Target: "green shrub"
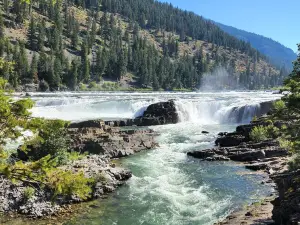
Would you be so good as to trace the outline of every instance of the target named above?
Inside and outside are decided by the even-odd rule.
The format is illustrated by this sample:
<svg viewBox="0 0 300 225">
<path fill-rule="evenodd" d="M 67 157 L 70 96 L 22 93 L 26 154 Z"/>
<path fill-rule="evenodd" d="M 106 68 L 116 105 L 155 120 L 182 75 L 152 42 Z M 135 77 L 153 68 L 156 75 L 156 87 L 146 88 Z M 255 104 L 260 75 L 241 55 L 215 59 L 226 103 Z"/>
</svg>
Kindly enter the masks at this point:
<svg viewBox="0 0 300 225">
<path fill-rule="evenodd" d="M 52 159 L 56 158 L 58 165 L 66 164 L 69 160 L 70 142 L 71 140 L 68 134 L 66 129 L 68 122 L 60 120 L 45 120 L 40 122 L 40 126 L 39 135 L 34 139 L 28 142 L 27 145 L 22 147 L 23 152 L 27 155 L 28 158 L 32 161 L 38 160 L 48 155 L 50 155 Z"/>
<path fill-rule="evenodd" d="M 276 127 L 272 124 L 271 124 L 266 127 L 267 131 L 267 134 L 268 138 L 276 138 L 280 135 L 280 131 L 279 128 Z"/>
<path fill-rule="evenodd" d="M 93 81 L 89 84 L 88 88 L 93 89 L 97 88 L 97 83 Z"/>
<path fill-rule="evenodd" d="M 49 187 L 54 191 L 53 198 L 55 198 L 60 195 L 67 197 L 71 197 L 73 194 L 83 200 L 89 199 L 91 192 L 92 194 L 92 190 L 91 186 L 95 183 L 95 180 L 90 178 L 86 178 L 82 172 L 76 173 L 74 173 L 70 171 L 65 171 L 58 169 L 51 169 L 53 170 L 49 170 L 46 174 L 46 178 L 48 186 Z"/>
<path fill-rule="evenodd" d="M 94 178 L 95 182 L 96 183 L 100 182 L 101 183 L 107 183 L 107 179 L 103 173 L 100 173 L 96 174 Z"/>
<path fill-rule="evenodd" d="M 298 154 L 294 155 L 294 157 L 289 161 L 288 165 L 290 170 L 296 170 L 300 169 L 300 155 Z"/>
<path fill-rule="evenodd" d="M 82 91 L 87 91 L 88 90 L 85 84 L 81 83 L 79 85 L 79 90 Z"/>
<path fill-rule="evenodd" d="M 279 141 L 280 147 L 287 150 L 291 152 L 293 152 L 293 147 L 294 143 L 289 140 L 288 140 L 284 138 L 280 138 Z"/>
<path fill-rule="evenodd" d="M 35 189 L 31 187 L 26 187 L 23 194 L 23 197 L 25 200 L 26 201 L 30 200 L 35 194 Z"/>
<path fill-rule="evenodd" d="M 286 107 L 285 102 L 281 100 L 277 100 L 279 101 L 275 101 L 273 104 L 274 109 L 278 112 L 282 112 Z"/>
<path fill-rule="evenodd" d="M 262 126 L 256 126 L 258 127 L 254 127 L 250 133 L 250 136 L 251 140 L 258 142 L 267 140 L 268 138 L 268 131 L 266 127 Z"/>
</svg>

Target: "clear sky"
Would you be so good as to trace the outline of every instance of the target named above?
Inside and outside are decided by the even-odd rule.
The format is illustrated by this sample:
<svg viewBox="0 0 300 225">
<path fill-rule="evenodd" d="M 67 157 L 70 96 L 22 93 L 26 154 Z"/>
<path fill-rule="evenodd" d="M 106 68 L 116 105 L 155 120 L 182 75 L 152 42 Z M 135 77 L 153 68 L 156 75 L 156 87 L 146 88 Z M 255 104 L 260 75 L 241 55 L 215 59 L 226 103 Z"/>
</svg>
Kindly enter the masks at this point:
<svg viewBox="0 0 300 225">
<path fill-rule="evenodd" d="M 300 0 L 159 0 L 165 2 L 169 2 L 182 9 L 192 11 L 209 19 L 228 25 L 251 32 L 253 32 L 271 38 L 292 49 L 296 52 L 297 50 L 297 43 L 300 43 Z"/>
</svg>

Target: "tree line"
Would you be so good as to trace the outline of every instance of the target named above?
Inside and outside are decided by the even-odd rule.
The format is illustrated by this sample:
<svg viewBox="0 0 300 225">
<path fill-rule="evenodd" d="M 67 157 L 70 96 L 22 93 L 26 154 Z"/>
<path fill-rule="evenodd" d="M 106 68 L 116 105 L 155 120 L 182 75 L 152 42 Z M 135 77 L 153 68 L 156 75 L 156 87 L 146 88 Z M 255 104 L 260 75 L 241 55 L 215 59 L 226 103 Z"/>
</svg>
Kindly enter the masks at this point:
<svg viewBox="0 0 300 225">
<path fill-rule="evenodd" d="M 256 63 L 265 58 L 248 44 L 236 39 L 225 33 L 212 23 L 194 14 L 177 9 L 170 5 L 150 0 L 142 1 L 133 0 L 129 1 L 111 0 L 98 1 L 94 0 L 63 0 L 49 1 L 43 0 L 29 1 L 17 0 L 12 3 L 8 1 L 3 0 L 3 14 L 0 19 L 0 56 L 7 65 L 11 63 L 14 69 L 8 70 L 8 66 L 1 66 L 1 75 L 13 85 L 34 83 L 39 84 L 42 90 L 59 90 L 66 89 L 77 90 L 79 83 L 99 82 L 104 77 L 118 81 L 128 73 L 135 75 L 139 87 L 148 87 L 157 90 L 162 89 L 169 90 L 177 88 L 185 88 L 194 89 L 199 88 L 203 75 L 221 66 L 230 72 L 235 81 L 230 88 L 238 88 L 255 89 L 277 85 L 281 83 L 285 75 L 283 70 L 281 76 L 275 76 L 273 71 L 268 68 L 264 68 L 263 72 L 257 72 Z M 199 39 L 213 43 L 213 50 L 216 54 L 206 54 L 202 48 L 198 49 L 194 55 L 180 53 L 179 43 Z M 249 57 L 250 61 L 245 72 L 238 72 L 235 60 L 225 54 L 221 55 L 218 51 L 219 46 L 244 53 Z M 27 40 L 11 42 L 4 34 L 5 27 L 22 27 L 27 22 Z M 164 34 L 160 45 L 161 51 L 152 43 L 140 34 L 140 29 L 154 29 Z M 83 22 L 73 6 L 85 8 L 87 15 Z M 128 25 L 124 26 L 117 14 L 121 14 L 125 19 Z M 165 31 L 171 31 L 178 34 L 178 37 L 174 35 L 165 35 Z M 39 16 L 32 13 L 37 12 Z"/>
</svg>

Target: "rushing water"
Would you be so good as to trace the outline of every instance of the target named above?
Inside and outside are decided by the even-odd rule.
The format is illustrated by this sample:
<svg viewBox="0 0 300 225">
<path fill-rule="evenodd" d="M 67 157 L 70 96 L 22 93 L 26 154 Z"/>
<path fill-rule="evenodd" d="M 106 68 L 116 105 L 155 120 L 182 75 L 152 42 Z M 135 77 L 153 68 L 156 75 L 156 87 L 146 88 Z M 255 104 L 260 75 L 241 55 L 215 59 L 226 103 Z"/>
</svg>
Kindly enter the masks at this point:
<svg viewBox="0 0 300 225">
<path fill-rule="evenodd" d="M 65 222 L 68 224 L 101 224 L 108 225 L 112 224 L 123 225 L 187 225 L 212 224 L 226 216 L 233 210 L 269 194 L 272 189 L 261 184 L 262 179 L 261 175 L 252 174 L 241 165 L 233 163 L 202 162 L 192 158 L 187 157 L 186 152 L 211 147 L 219 131 L 233 131 L 237 122 L 249 122 L 252 117 L 260 112 L 260 102 L 273 100 L 281 96 L 263 92 L 227 92 L 225 93 L 75 93 L 53 94 L 34 94 L 33 99 L 38 103 L 33 110 L 33 115 L 49 118 L 58 118 L 76 121 L 97 118 L 107 119 L 116 118 L 133 118 L 142 114 L 149 104 L 174 98 L 181 122 L 180 124 L 153 127 L 159 134 L 157 140 L 161 147 L 120 160 L 122 164 L 133 172 L 133 177 L 115 193 L 105 199 L 100 200 L 88 214 L 81 215 L 72 221 Z M 238 112 L 242 121 L 237 121 L 235 117 Z M 202 134 L 202 130 L 209 131 L 209 134 Z"/>
</svg>

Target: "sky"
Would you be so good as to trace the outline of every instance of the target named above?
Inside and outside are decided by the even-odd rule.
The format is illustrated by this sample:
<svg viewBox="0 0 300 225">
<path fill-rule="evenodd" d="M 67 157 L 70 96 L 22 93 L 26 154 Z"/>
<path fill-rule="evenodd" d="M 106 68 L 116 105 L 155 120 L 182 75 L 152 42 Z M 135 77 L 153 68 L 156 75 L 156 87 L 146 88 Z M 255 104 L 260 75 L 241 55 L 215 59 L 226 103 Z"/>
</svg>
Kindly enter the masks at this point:
<svg viewBox="0 0 300 225">
<path fill-rule="evenodd" d="M 192 11 L 206 18 L 244 30 L 262 35 L 273 39 L 297 52 L 297 43 L 300 43 L 300 18 L 299 14 L 300 10 L 300 0 L 159 0 L 163 2 L 169 2 L 178 7 L 185 10 Z"/>
</svg>

